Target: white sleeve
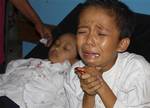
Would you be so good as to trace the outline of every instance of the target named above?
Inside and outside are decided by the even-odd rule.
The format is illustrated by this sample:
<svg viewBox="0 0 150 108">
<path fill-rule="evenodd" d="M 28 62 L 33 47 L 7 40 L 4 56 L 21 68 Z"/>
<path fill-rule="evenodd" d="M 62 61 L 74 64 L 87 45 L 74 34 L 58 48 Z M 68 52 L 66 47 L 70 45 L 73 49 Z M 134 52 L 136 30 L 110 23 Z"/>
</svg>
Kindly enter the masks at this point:
<svg viewBox="0 0 150 108">
<path fill-rule="evenodd" d="M 121 101 L 116 100 L 116 101 L 113 108 L 128 108 L 120 102 Z"/>
<path fill-rule="evenodd" d="M 125 97 L 121 99 L 122 98 L 117 98 L 116 103 L 115 103 L 113 108 L 150 108 L 150 77 L 146 76 L 148 77 L 139 76 L 139 79 L 138 77 L 132 86 L 132 90 L 131 88 L 130 91 L 126 92 L 122 92 L 122 90 L 119 97 Z"/>
</svg>

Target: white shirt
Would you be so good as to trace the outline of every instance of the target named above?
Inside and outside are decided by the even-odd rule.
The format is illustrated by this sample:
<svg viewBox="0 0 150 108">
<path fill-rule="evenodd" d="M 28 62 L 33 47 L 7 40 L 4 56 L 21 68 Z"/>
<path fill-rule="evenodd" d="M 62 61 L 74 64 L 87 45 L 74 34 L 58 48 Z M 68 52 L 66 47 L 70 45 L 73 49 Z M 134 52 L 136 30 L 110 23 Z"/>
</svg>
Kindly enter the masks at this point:
<svg viewBox="0 0 150 108">
<path fill-rule="evenodd" d="M 143 57 L 138 55 L 125 52 L 126 53 L 122 53 L 118 54 L 118 58 L 117 58 L 116 62 L 112 68 L 106 72 L 103 73 L 103 78 L 112 90 L 115 95 L 116 95 L 117 99 L 115 104 L 113 108 L 150 108 L 150 65 Z M 73 67 L 70 73 L 67 73 L 67 74 L 64 85 L 69 103 L 68 108 L 81 108 L 82 104 L 83 92 L 81 88 L 80 89 L 80 84 L 79 80 L 77 76 L 74 72 L 74 68 L 77 67 L 81 67 L 85 65 L 80 61 L 73 65 Z M 99 96 L 97 94 L 96 96 L 96 103 L 95 108 L 105 108 Z"/>
<path fill-rule="evenodd" d="M 23 59 L 12 61 L 8 64 L 7 69 L 5 74 L 1 76 L 2 82 L 0 82 L 0 96 L 1 96 L 5 95 L 11 99 L 21 107 L 19 108 L 66 108 L 66 98 L 64 88 L 63 89 L 64 76 L 68 70 L 71 66 L 69 62 L 67 60 L 63 63 L 59 63 L 51 64 L 51 62 L 50 61 L 38 59 L 31 58 L 29 59 Z"/>
</svg>

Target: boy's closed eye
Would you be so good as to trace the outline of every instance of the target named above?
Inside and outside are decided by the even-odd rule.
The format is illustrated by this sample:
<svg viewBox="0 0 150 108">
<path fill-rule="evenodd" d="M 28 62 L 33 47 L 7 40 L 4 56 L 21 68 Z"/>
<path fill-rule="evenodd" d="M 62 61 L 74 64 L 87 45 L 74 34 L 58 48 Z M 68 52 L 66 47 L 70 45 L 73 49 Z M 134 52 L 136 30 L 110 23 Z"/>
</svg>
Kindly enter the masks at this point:
<svg viewBox="0 0 150 108">
<path fill-rule="evenodd" d="M 77 30 L 77 34 L 87 34 L 88 33 L 88 29 L 84 28 L 80 28 Z"/>
<path fill-rule="evenodd" d="M 97 35 L 100 36 L 107 36 L 108 34 L 109 33 L 105 30 L 101 30 L 99 28 L 96 32 Z"/>
<path fill-rule="evenodd" d="M 97 35 L 100 36 L 107 36 L 107 34 L 102 32 L 98 32 Z"/>
<path fill-rule="evenodd" d="M 108 35 L 110 30 L 104 27 L 102 27 L 99 25 L 98 27 L 97 25 L 96 32 L 98 36 L 107 36 Z"/>
<path fill-rule="evenodd" d="M 86 34 L 88 32 L 84 31 L 79 31 L 77 32 L 78 36 L 80 34 Z"/>
<path fill-rule="evenodd" d="M 87 32 L 84 31 L 78 31 L 77 34 L 83 34 Z"/>
</svg>

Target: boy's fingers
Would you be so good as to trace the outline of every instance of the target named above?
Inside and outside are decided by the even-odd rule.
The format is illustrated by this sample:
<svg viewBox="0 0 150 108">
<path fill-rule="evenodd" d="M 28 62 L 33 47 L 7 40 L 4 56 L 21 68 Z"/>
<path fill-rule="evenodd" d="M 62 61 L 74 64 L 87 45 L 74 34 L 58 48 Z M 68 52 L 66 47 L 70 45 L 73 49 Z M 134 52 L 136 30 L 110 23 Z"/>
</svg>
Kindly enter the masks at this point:
<svg viewBox="0 0 150 108">
<path fill-rule="evenodd" d="M 98 70 L 101 70 L 103 68 L 99 67 L 94 67 Z"/>
<path fill-rule="evenodd" d="M 84 88 L 85 90 L 88 90 L 88 91 L 90 90 L 90 91 L 93 91 L 96 90 L 103 86 L 103 84 L 104 83 L 103 80 L 96 78 L 93 79 L 92 78 L 86 79 L 85 80 L 81 80 L 81 86 L 82 86 L 82 88 Z M 90 79 L 90 80 L 89 80 Z"/>
<path fill-rule="evenodd" d="M 85 73 L 81 75 L 81 79 L 83 79 L 83 80 L 88 78 L 92 76 L 91 75 L 86 73 Z"/>
<path fill-rule="evenodd" d="M 91 75 L 89 76 L 81 76 L 86 78 L 84 79 L 85 78 L 81 78 L 85 80 L 83 81 L 87 84 L 94 82 L 97 80 L 97 77 L 91 77 Z M 84 75 L 85 75 L 85 74 L 84 73 Z M 89 74 L 88 73 L 88 75 L 89 75 Z M 88 78 L 87 79 L 87 77 L 88 77 Z"/>
<path fill-rule="evenodd" d="M 98 85 L 100 85 L 101 82 L 97 80 L 95 81 L 94 81 L 88 84 L 88 88 L 92 88 Z"/>
<path fill-rule="evenodd" d="M 90 87 L 90 91 L 95 91 L 95 92 L 100 88 L 102 87 L 100 84 L 95 86 L 91 88 Z"/>
<path fill-rule="evenodd" d="M 86 85 L 81 85 L 81 87 L 83 90 L 85 92 L 90 95 L 95 95 L 96 93 L 96 92 L 95 88 L 90 89 L 92 88 L 89 89 Z M 97 86 L 97 88 L 98 88 L 98 87 Z"/>
</svg>

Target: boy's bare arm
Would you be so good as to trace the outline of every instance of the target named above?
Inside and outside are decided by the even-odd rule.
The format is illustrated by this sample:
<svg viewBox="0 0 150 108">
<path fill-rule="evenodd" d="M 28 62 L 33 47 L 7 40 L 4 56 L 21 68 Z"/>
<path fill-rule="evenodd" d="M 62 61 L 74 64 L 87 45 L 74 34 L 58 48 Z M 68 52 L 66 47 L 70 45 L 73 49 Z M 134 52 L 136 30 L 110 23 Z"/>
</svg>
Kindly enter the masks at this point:
<svg viewBox="0 0 150 108">
<path fill-rule="evenodd" d="M 117 98 L 116 97 L 109 86 L 107 84 L 103 79 L 103 84 L 102 85 L 98 90 L 97 88 L 97 93 L 100 97 L 104 104 L 106 108 L 113 108 L 113 107 L 115 103 Z"/>
<path fill-rule="evenodd" d="M 83 107 L 84 108 L 94 108 L 95 102 L 95 95 L 89 95 L 86 93 L 84 93 L 83 100 L 83 105 L 82 103 Z"/>
</svg>

